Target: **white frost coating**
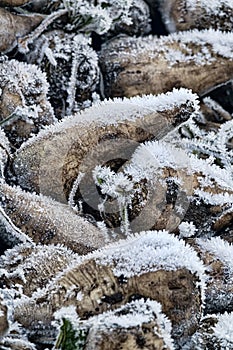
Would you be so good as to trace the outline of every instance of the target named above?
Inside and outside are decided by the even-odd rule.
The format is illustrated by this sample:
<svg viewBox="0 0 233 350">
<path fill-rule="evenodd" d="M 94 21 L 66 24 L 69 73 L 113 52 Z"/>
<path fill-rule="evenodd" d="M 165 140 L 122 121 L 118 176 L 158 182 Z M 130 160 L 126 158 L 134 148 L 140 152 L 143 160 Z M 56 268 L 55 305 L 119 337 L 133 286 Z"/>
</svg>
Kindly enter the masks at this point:
<svg viewBox="0 0 233 350">
<path fill-rule="evenodd" d="M 174 349 L 173 341 L 171 337 L 172 326 L 169 320 L 162 312 L 161 304 L 155 301 L 149 300 L 145 301 L 141 299 L 127 304 L 119 308 L 114 311 L 110 311 L 93 317 L 86 322 L 88 326 L 97 329 L 110 332 L 116 327 L 124 328 L 128 328 L 140 326 L 144 323 L 148 323 L 152 321 L 156 318 L 158 325 L 159 329 L 154 328 L 154 332 L 159 334 L 164 341 L 168 347 L 172 350 Z M 122 311 L 125 314 L 121 314 Z M 94 331 L 94 337 L 96 334 Z"/>
<path fill-rule="evenodd" d="M 169 271 L 185 268 L 197 275 L 200 281 L 198 284 L 201 288 L 202 299 L 204 303 L 205 297 L 204 293 L 206 277 L 205 274 L 205 268 L 202 261 L 198 257 L 193 248 L 185 244 L 184 240 L 180 240 L 175 236 L 164 230 L 162 231 L 148 231 L 130 235 L 125 239 L 119 240 L 118 242 L 107 245 L 104 249 L 100 249 L 74 260 L 72 264 L 62 272 L 58 274 L 54 280 L 55 285 L 73 269 L 90 259 L 94 259 L 98 265 L 106 265 L 113 269 L 114 276 L 119 276 L 123 275 L 126 279 L 135 276 L 139 276 L 148 272 L 154 272 L 163 269 Z M 33 294 L 34 300 L 41 295 L 40 294 Z"/>
<path fill-rule="evenodd" d="M 233 162 L 233 151 L 227 148 L 227 144 L 233 136 L 233 120 L 229 120 L 222 124 L 217 131 L 208 131 L 201 129 L 191 121 L 187 121 L 187 126 L 193 134 L 193 139 L 189 140 L 183 140 L 190 149 L 195 149 L 210 155 L 214 156 L 215 158 L 219 158 L 225 167 L 230 167 Z"/>
<path fill-rule="evenodd" d="M 166 180 L 162 179 L 162 174 L 164 167 L 175 169 L 176 176 L 169 179 L 185 192 L 186 196 L 192 194 L 192 189 L 193 181 L 189 158 L 185 151 L 174 147 L 162 141 L 152 141 L 138 146 L 130 160 L 122 170 L 122 172 L 116 173 L 108 168 L 98 166 L 94 169 L 93 176 L 95 183 L 101 190 L 101 194 L 106 194 L 117 200 L 119 211 L 119 215 L 121 219 L 121 231 L 128 235 L 131 229 L 129 220 L 128 209 L 132 209 L 134 199 L 142 193 L 142 188 L 136 185 L 142 180 L 146 180 L 148 189 L 147 200 L 153 196 L 152 189 L 159 185 L 164 185 L 163 193 L 166 194 Z M 104 197 L 100 209 L 101 213 L 106 210 Z M 176 209 L 181 213 L 183 207 L 178 205 L 178 199 Z M 140 205 L 142 208 L 145 203 L 141 201 Z M 183 180 L 184 176 L 183 173 L 185 173 L 185 185 Z"/>
<path fill-rule="evenodd" d="M 34 142 L 54 134 L 58 134 L 67 128 L 71 128 L 77 125 L 89 127 L 87 126 L 95 122 L 95 126 L 115 125 L 121 122 L 133 121 L 140 116 L 143 117 L 149 113 L 165 111 L 185 104 L 188 106 L 192 106 L 195 112 L 199 112 L 199 105 L 198 96 L 190 90 L 182 88 L 180 89 L 173 89 L 173 91 L 165 94 L 160 94 L 156 96 L 152 95 L 145 95 L 141 97 L 123 98 L 116 98 L 112 100 L 106 100 L 100 103 L 95 104 L 81 112 L 69 117 L 64 118 L 62 121 L 48 127 L 47 126 L 36 135 L 32 137 L 21 146 L 20 150 L 24 149 L 34 143 Z"/>
<path fill-rule="evenodd" d="M 110 332 L 116 328 L 128 328 L 140 326 L 144 323 L 154 322 L 155 318 L 158 325 L 159 326 L 154 328 L 155 334 L 162 338 L 167 346 L 172 350 L 174 349 L 173 341 L 171 337 L 172 326 L 170 321 L 162 312 L 161 304 L 155 301 L 140 299 L 127 304 L 113 311 L 109 311 L 99 315 L 92 317 L 85 321 L 79 319 L 74 306 L 64 307 L 62 308 L 54 314 L 56 320 L 60 320 L 64 318 L 68 319 L 73 326 L 73 328 L 78 330 L 83 329 L 89 330 L 88 339 L 94 347 L 95 338 L 98 337 L 98 331 L 105 331 Z"/>
<path fill-rule="evenodd" d="M 9 154 L 10 152 L 10 145 L 9 141 L 4 132 L 0 127 L 0 150 L 5 149 Z"/>
<path fill-rule="evenodd" d="M 221 348 L 225 350 L 229 350 L 233 348 L 233 312 L 229 313 L 225 312 L 224 314 L 218 315 L 218 320 L 217 324 L 213 327 L 214 335 L 220 340 Z"/>
<path fill-rule="evenodd" d="M 4 171 L 5 165 L 7 161 L 8 157 L 10 154 L 10 145 L 8 140 L 3 130 L 0 127 L 0 178 L 3 177 L 4 177 Z"/>
<path fill-rule="evenodd" d="M 99 79 L 98 56 L 91 46 L 91 39 L 85 35 L 79 33 L 78 35 L 65 33 L 61 31 L 54 30 L 47 33 L 45 38 L 39 38 L 37 42 L 35 51 L 32 54 L 32 61 L 36 61 L 43 69 L 53 75 L 52 78 L 48 77 L 50 84 L 50 96 L 57 99 L 66 97 L 67 108 L 63 113 L 70 115 L 74 110 L 78 110 L 78 103 L 76 100 L 78 96 L 82 94 L 83 91 L 94 91 Z M 54 70 L 54 66 L 60 67 Z"/>
<path fill-rule="evenodd" d="M 195 123 L 193 119 L 189 119 L 188 121 L 184 123 L 182 129 L 182 133 L 185 133 L 186 138 L 182 138 L 175 134 L 173 138 L 169 138 L 168 141 L 169 142 L 180 147 L 184 149 L 189 153 L 192 154 L 192 152 L 198 153 L 202 153 L 209 157 L 208 161 L 212 159 L 212 164 L 215 168 L 215 173 L 219 168 L 219 173 L 221 173 L 221 168 L 214 165 L 214 159 L 220 161 L 224 169 L 228 172 L 232 172 L 233 156 L 233 151 L 228 149 L 227 144 L 233 136 L 233 120 L 230 120 L 221 125 L 219 129 L 215 131 L 207 131 L 198 127 Z M 224 175 L 223 178 L 228 177 L 227 175 Z"/>
<path fill-rule="evenodd" d="M 207 161 L 202 159 L 200 159 L 193 155 L 190 155 L 190 165 L 193 172 L 200 172 L 204 175 L 210 180 L 210 179 L 214 179 L 218 185 L 227 190 L 232 191 L 233 187 L 233 180 L 231 172 L 227 169 L 222 169 L 218 166 Z"/>
<path fill-rule="evenodd" d="M 133 195 L 138 191 L 134 189 L 134 180 L 135 179 L 131 180 L 125 175 L 122 172 L 116 173 L 110 170 L 110 168 L 106 167 L 96 166 L 93 172 L 93 177 L 96 185 L 100 187 L 102 194 L 111 196 L 112 198 L 116 199 L 119 207 L 121 220 L 123 221 L 121 225 L 121 231 L 126 233 L 126 235 L 130 231 L 127 207 L 131 206 Z M 106 197 L 101 204 L 98 205 L 100 212 L 105 212 L 105 203 Z"/>
<path fill-rule="evenodd" d="M 74 37 L 72 43 L 72 67 L 71 72 L 70 79 L 67 90 L 68 95 L 67 102 L 68 104 L 67 115 L 70 115 L 75 104 L 75 97 L 77 88 L 83 90 L 90 88 L 93 84 L 98 82 L 99 77 L 98 62 L 98 57 L 95 51 L 91 48 L 90 43 L 91 45 L 90 39 L 85 37 L 85 36 L 80 34 L 75 36 Z M 80 72 L 81 74 L 84 72 L 88 72 L 87 76 L 84 77 L 82 74 L 79 80 Z"/>
<path fill-rule="evenodd" d="M 231 275 L 233 272 L 233 245 L 224 240 L 219 237 L 214 237 L 208 240 L 201 239 L 197 239 L 197 244 L 203 249 L 215 255 L 226 267 L 230 277 L 232 278 Z"/>
<path fill-rule="evenodd" d="M 166 141 L 185 150 L 189 157 L 190 163 L 190 167 L 194 173 L 202 175 L 198 177 L 199 187 L 195 191 L 195 195 L 205 201 L 205 203 L 213 205 L 226 205 L 231 206 L 233 202 L 233 151 L 227 147 L 233 137 L 233 120 L 230 120 L 221 125 L 219 129 L 215 131 L 208 131 L 199 128 L 199 126 L 192 120 L 190 119 L 182 125 L 182 133 L 185 132 L 186 139 L 176 135 L 165 137 Z M 223 191 L 218 193 L 215 189 L 216 185 Z M 205 155 L 205 159 L 198 158 L 200 155 Z M 210 190 L 206 190 L 207 187 Z"/>
<path fill-rule="evenodd" d="M 29 273 L 30 276 L 31 271 L 36 271 L 38 277 L 45 280 L 47 276 L 51 274 L 51 270 L 62 270 L 67 266 L 76 258 L 79 256 L 67 248 L 63 246 L 59 245 L 39 245 L 33 246 L 26 243 L 26 244 L 19 245 L 11 249 L 9 249 L 1 256 L 0 261 L 2 269 L 0 269 L 0 276 L 5 275 L 9 278 L 13 278 L 17 276 L 21 279 L 23 283 L 27 283 L 26 275 Z M 54 264 L 54 268 L 52 267 Z"/>
<path fill-rule="evenodd" d="M 126 166 L 125 173 L 131 175 L 134 181 L 139 181 L 144 178 L 147 178 L 148 180 L 153 182 L 159 174 L 159 170 L 161 170 L 161 168 L 168 167 L 175 169 L 185 169 L 188 171 L 190 167 L 190 162 L 188 156 L 184 150 L 176 148 L 169 144 L 165 142 L 159 141 L 149 141 L 139 146 L 134 153 L 131 159 L 129 166 Z"/>
<path fill-rule="evenodd" d="M 113 311 L 109 311 L 99 315 L 90 318 L 87 323 L 91 325 L 92 324 L 100 329 L 108 329 L 110 330 L 116 326 L 127 328 L 139 326 L 143 323 L 153 321 L 155 316 L 159 326 L 164 329 L 166 335 L 170 334 L 172 329 L 171 324 L 167 317 L 162 314 L 161 304 L 157 302 L 147 299 L 145 302 L 143 299 L 139 299 L 123 306 Z M 173 347 L 171 337 L 169 346 Z M 121 315 L 121 311 L 129 311 L 126 313 Z"/>
<path fill-rule="evenodd" d="M 19 93 L 22 99 L 23 105 L 25 101 L 25 96 L 33 96 L 42 94 L 46 95 L 48 91 L 48 83 L 45 74 L 35 65 L 29 64 L 12 59 L 12 60 L 7 61 L 0 63 L 1 86 L 5 86 L 7 84 L 10 89 Z"/>
<path fill-rule="evenodd" d="M 166 231 L 149 231 L 147 232 L 142 232 L 137 235 L 131 235 L 126 240 L 122 240 L 113 245 L 108 246 L 104 250 L 95 252 L 86 256 L 86 258 L 90 257 L 96 260 L 97 263 L 101 265 L 109 265 L 113 267 L 114 274 L 117 276 L 123 275 L 128 278 L 148 272 L 156 271 L 160 269 L 170 270 L 176 270 L 180 268 L 187 268 L 193 273 L 197 273 L 197 274 L 203 285 L 204 285 L 204 266 L 193 249 L 185 244 L 185 243 Z"/>
<path fill-rule="evenodd" d="M 197 229 L 193 223 L 194 222 L 182 222 L 179 226 L 179 230 L 180 232 L 179 237 L 181 238 L 185 238 L 195 236 L 195 234 L 197 230 Z"/>
<path fill-rule="evenodd" d="M 70 305 L 70 306 L 63 307 L 58 310 L 54 313 L 54 319 L 57 320 L 61 320 L 64 318 L 65 318 L 71 322 L 74 327 L 78 327 L 79 317 L 76 311 L 76 307 L 74 305 Z"/>
<path fill-rule="evenodd" d="M 229 206 L 233 204 L 233 194 L 229 194 L 228 192 L 213 194 L 210 193 L 202 190 L 196 189 L 194 192 L 196 196 L 197 196 L 203 200 L 206 204 L 215 205 L 227 205 Z"/>
<path fill-rule="evenodd" d="M 150 141 L 139 146 L 134 153 L 129 164 L 124 170 L 125 174 L 132 176 L 134 183 L 144 178 L 153 183 L 160 174 L 161 169 L 165 167 L 171 168 L 177 170 L 185 170 L 190 177 L 189 183 L 193 182 L 191 176 L 194 173 L 203 175 L 199 177 L 199 188 L 195 189 L 195 195 L 203 199 L 207 203 L 215 205 L 231 204 L 233 200 L 233 195 L 232 191 L 233 187 L 232 169 L 223 169 L 207 160 L 201 159 L 194 155 L 188 154 L 185 150 L 174 147 L 167 142 L 157 141 Z M 212 188 L 216 187 L 216 183 L 223 191 L 229 191 L 229 193 L 225 192 L 213 194 L 204 190 L 206 186 Z"/>
<path fill-rule="evenodd" d="M 22 335 L 19 335 L 20 338 L 16 338 L 9 336 L 4 337 L 1 339 L 0 340 L 0 345 L 2 350 L 18 349 L 37 350 L 35 345 L 27 340 L 25 339 L 21 339 Z"/>
</svg>

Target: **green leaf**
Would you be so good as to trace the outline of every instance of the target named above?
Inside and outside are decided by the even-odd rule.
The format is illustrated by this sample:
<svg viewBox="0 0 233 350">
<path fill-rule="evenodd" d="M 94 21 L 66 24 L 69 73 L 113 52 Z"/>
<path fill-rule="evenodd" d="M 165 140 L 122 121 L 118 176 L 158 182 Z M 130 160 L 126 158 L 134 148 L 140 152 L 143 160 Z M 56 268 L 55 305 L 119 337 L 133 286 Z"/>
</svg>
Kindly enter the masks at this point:
<svg viewBox="0 0 233 350">
<path fill-rule="evenodd" d="M 55 349 L 64 350 L 84 350 L 85 345 L 88 332 L 86 330 L 82 329 L 74 329 L 72 323 L 68 320 L 64 318 L 62 319 L 63 323 L 60 330 L 60 333 L 57 340 L 55 347 Z"/>
</svg>

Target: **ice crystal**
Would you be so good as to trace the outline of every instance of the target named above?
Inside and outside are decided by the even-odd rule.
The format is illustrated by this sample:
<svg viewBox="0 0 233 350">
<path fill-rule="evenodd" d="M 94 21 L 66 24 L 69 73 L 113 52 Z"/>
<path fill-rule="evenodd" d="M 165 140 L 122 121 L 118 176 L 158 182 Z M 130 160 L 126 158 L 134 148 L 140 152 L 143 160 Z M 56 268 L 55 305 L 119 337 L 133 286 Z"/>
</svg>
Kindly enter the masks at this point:
<svg viewBox="0 0 233 350">
<path fill-rule="evenodd" d="M 8 332 L 4 337 L 0 338 L 0 346 L 1 350 L 21 349 L 24 350 L 36 350 L 36 346 L 28 340 L 27 335 L 24 329 L 16 322 L 11 322 L 10 325 Z"/>
<path fill-rule="evenodd" d="M 96 185 L 100 187 L 103 195 L 107 195 L 117 200 L 123 225 L 122 230 L 125 234 L 129 232 L 129 222 L 127 210 L 128 206 L 130 206 L 133 197 L 136 192 L 133 181 L 128 178 L 127 176 L 122 173 L 116 173 L 110 170 L 110 168 L 105 167 L 97 166 L 94 170 L 93 174 Z M 100 211 L 104 210 L 104 201 L 100 206 L 99 204 Z"/>
<path fill-rule="evenodd" d="M 44 125 L 48 125 L 56 121 L 52 108 L 47 99 L 48 87 L 46 76 L 36 65 L 28 64 L 11 59 L 0 62 L 0 74 L 1 78 L 0 83 L 0 87 L 3 91 L 0 107 L 1 120 L 0 124 L 4 127 L 5 131 L 11 142 L 16 147 L 31 135 L 29 134 L 38 132 Z M 26 125 L 25 128 L 21 124 Z"/>
<path fill-rule="evenodd" d="M 175 4 L 169 2 L 159 1 L 159 9 L 164 22 L 169 32 L 175 32 L 179 30 L 183 30 L 187 28 L 196 28 L 200 29 L 213 27 L 222 30 L 232 30 L 232 16 L 233 4 L 231 0 L 223 1 L 225 0 L 215 0 L 211 1 L 205 0 L 183 0 L 180 4 L 176 6 L 175 10 L 171 7 Z"/>
<path fill-rule="evenodd" d="M 117 244 L 102 251 L 93 253 L 93 258 L 100 264 L 108 265 L 113 267 L 114 274 L 117 276 L 123 275 L 126 277 L 131 277 L 135 275 L 140 275 L 144 273 L 163 268 L 167 270 L 175 270 L 179 268 L 187 268 L 193 273 L 197 273 L 201 281 L 203 282 L 204 269 L 203 265 L 192 248 L 188 246 L 181 240 L 179 240 L 174 236 L 165 231 L 147 231 L 135 236 L 131 236 L 126 240 L 119 241 Z"/>
<path fill-rule="evenodd" d="M 229 313 L 225 312 L 224 314 L 220 315 L 218 315 L 218 320 L 217 324 L 213 327 L 214 335 L 220 342 L 221 348 L 223 350 L 227 350 L 232 348 L 233 346 L 233 312 Z"/>
<path fill-rule="evenodd" d="M 1 277 L 5 276 L 10 281 L 12 286 L 14 285 L 15 290 L 19 289 L 19 291 L 25 289 L 24 287 L 29 288 L 30 292 L 24 293 L 28 295 L 33 293 L 37 289 L 39 285 L 46 285 L 55 274 L 62 270 L 72 262 L 78 256 L 65 247 L 57 245 L 50 245 L 46 246 L 40 245 L 21 244 L 11 249 L 7 250 L 4 255 L 0 257 L 1 266 L 0 273 Z M 36 277 L 36 282 L 35 279 L 31 280 L 32 276 Z M 18 280 L 18 284 L 14 282 Z M 30 281 L 30 285 L 26 284 Z M 25 285 L 22 288 L 21 284 Z"/>
<path fill-rule="evenodd" d="M 81 34 L 69 34 L 62 31 L 50 31 L 40 38 L 34 44 L 34 49 L 31 53 L 28 58 L 30 62 L 35 62 L 41 66 L 41 69 L 47 73 L 50 86 L 49 95 L 58 115 L 64 116 L 65 114 L 69 115 L 80 108 L 82 101 L 90 99 L 95 88 L 99 80 L 99 75 L 98 60 L 96 52 L 91 48 L 91 39 L 85 35 Z M 61 110 L 61 100 L 63 105 L 64 110 Z"/>
<path fill-rule="evenodd" d="M 224 193 L 211 194 L 211 193 L 198 189 L 196 189 L 195 192 L 196 196 L 202 199 L 206 204 L 215 205 L 219 205 L 223 206 L 226 205 L 231 207 L 233 203 L 233 195 L 226 192 Z"/>
<path fill-rule="evenodd" d="M 233 272 L 233 263 L 232 259 L 233 249 L 233 245 L 224 240 L 219 237 L 214 237 L 208 240 L 198 239 L 197 238 L 197 242 L 200 247 L 206 251 L 210 252 L 211 253 L 225 265 L 230 276 Z"/>
<path fill-rule="evenodd" d="M 232 191 L 233 187 L 232 173 L 227 169 L 223 169 L 215 165 L 211 164 L 208 160 L 200 159 L 180 148 L 174 147 L 167 142 L 161 141 L 151 141 L 140 145 L 133 154 L 130 160 L 123 169 L 122 172 L 115 173 L 109 169 L 104 167 L 96 167 L 94 174 L 94 180 L 101 190 L 102 194 L 106 194 L 112 198 L 116 198 L 119 206 L 121 219 L 125 218 L 125 232 L 130 232 L 130 227 L 128 220 L 128 211 L 132 204 L 136 194 L 144 189 L 136 189 L 135 185 L 143 180 L 147 180 L 146 188 L 148 189 L 147 200 L 154 195 L 152 189 L 160 182 L 160 191 L 163 185 L 166 193 L 165 184 L 162 180 L 163 176 L 163 171 L 167 169 L 174 169 L 177 176 L 166 180 L 176 184 L 179 193 L 186 193 L 187 201 L 182 199 L 181 203 L 176 199 L 176 211 L 182 215 L 182 208 L 184 212 L 188 208 L 184 204 L 189 202 L 191 198 L 197 198 L 202 199 L 205 203 L 213 205 L 232 205 L 233 197 Z M 216 187 L 217 184 L 220 191 L 211 193 L 211 189 Z M 196 174 L 198 181 L 198 185 L 193 186 L 195 182 L 194 175 Z M 106 204 L 104 199 L 102 205 L 103 212 Z M 190 235 L 194 235 L 194 228 L 190 231 Z M 143 202 L 140 206 L 143 207 Z M 183 232 L 182 234 L 189 234 Z"/>
<path fill-rule="evenodd" d="M 5 165 L 9 157 L 10 153 L 10 145 L 8 140 L 3 130 L 0 127 L 0 178 L 4 177 L 4 173 Z"/>
<path fill-rule="evenodd" d="M 203 302 L 205 298 L 204 294 L 206 277 L 205 274 L 205 268 L 202 262 L 198 257 L 195 251 L 182 240 L 171 234 L 166 231 L 149 231 L 138 234 L 130 235 L 128 238 L 106 246 L 105 248 L 97 250 L 84 256 L 81 256 L 76 259 L 66 268 L 56 276 L 46 288 L 33 294 L 33 301 L 59 286 L 60 281 L 80 265 L 84 262 L 85 264 L 89 260 L 94 260 L 97 265 L 105 265 L 112 269 L 115 276 L 124 276 L 125 279 L 135 276 L 139 276 L 145 273 L 157 271 L 161 269 L 169 271 L 185 268 L 198 277 L 198 286 L 201 286 L 201 290 Z"/>
<path fill-rule="evenodd" d="M 186 137 L 180 138 L 176 136 L 175 138 L 168 140 L 174 144 L 175 144 L 189 152 L 198 155 L 205 155 L 207 161 L 209 157 L 211 163 L 217 164 L 224 168 L 229 172 L 232 172 L 233 156 L 233 150 L 228 148 L 228 144 L 229 140 L 233 137 L 233 120 L 226 121 L 226 122 L 220 125 L 219 129 L 215 130 L 208 131 L 203 128 L 201 129 L 193 119 L 189 119 L 185 124 L 182 129 L 182 133 L 187 129 Z"/>
<path fill-rule="evenodd" d="M 231 120 L 225 122 L 216 130 L 207 131 L 205 128 L 200 128 L 194 119 L 190 119 L 181 126 L 181 132 L 182 136 L 177 133 L 165 137 L 165 141 L 178 147 L 184 150 L 189 158 L 190 169 L 195 173 L 200 175 L 198 177 L 199 187 L 195 189 L 195 196 L 201 198 L 205 203 L 213 205 L 223 205 L 232 206 L 233 196 L 232 192 L 233 186 L 233 169 L 232 164 L 233 154 L 228 145 L 233 136 L 233 121 Z M 221 191 L 214 191 L 217 185 Z"/>
<path fill-rule="evenodd" d="M 29 237 L 16 226 L 5 212 L 1 206 L 0 209 L 0 220 L 1 233 L 3 240 L 7 242 L 10 246 L 14 245 L 20 242 L 28 243 L 29 241 L 32 245 L 33 244 L 33 240 Z M 2 199 L 4 200 L 4 194 Z M 2 224 L 3 226 L 2 228 L 1 226 Z"/>
<path fill-rule="evenodd" d="M 37 349 L 35 345 L 26 339 L 26 336 L 24 340 L 23 338 L 22 340 L 21 335 L 18 339 L 14 334 L 13 336 L 9 336 L 3 337 L 0 341 L 1 350 L 21 349 L 31 350 L 35 350 Z"/>
<path fill-rule="evenodd" d="M 179 226 L 179 233 L 180 231 L 179 237 L 181 238 L 185 238 L 195 236 L 195 234 L 197 230 L 194 224 L 192 223 L 194 222 L 182 222 Z"/>
<path fill-rule="evenodd" d="M 0 63 L 1 87 L 7 86 L 10 91 L 15 92 L 21 97 L 23 107 L 24 106 L 33 104 L 40 101 L 41 96 L 46 96 L 49 86 L 45 74 L 35 65 L 28 64 L 20 62 L 13 59 L 11 60 Z"/>
<path fill-rule="evenodd" d="M 176 148 L 163 141 L 149 141 L 139 146 L 134 153 L 128 166 L 126 166 L 125 172 L 130 175 L 131 175 L 134 181 L 139 181 L 146 177 L 153 184 L 156 180 L 156 175 L 161 174 L 161 169 L 166 167 L 176 169 L 186 169 L 187 172 L 190 166 L 190 162 L 188 157 L 186 153 L 181 149 Z"/>
<path fill-rule="evenodd" d="M 168 144 L 161 141 L 153 141 L 140 145 L 135 151 L 130 160 L 121 172 L 116 173 L 109 169 L 109 168 L 97 166 L 94 171 L 94 179 L 97 186 L 101 189 L 101 193 L 117 200 L 119 208 L 122 226 L 121 228 L 124 233 L 128 234 L 131 228 L 130 226 L 128 210 L 133 208 L 133 203 L 138 195 L 142 194 L 142 191 L 148 192 L 146 201 L 155 194 L 152 189 L 155 188 L 160 182 L 160 192 L 163 187 L 164 196 L 167 190 L 166 182 L 162 178 L 162 173 L 165 168 L 175 169 L 177 172 L 177 176 L 166 180 L 174 184 L 187 195 L 192 193 L 188 185 L 184 186 L 183 181 L 183 176 L 180 170 L 188 172 L 190 171 L 190 162 L 188 156 L 183 150 L 173 147 Z M 101 204 L 100 211 L 104 212 L 107 207 L 106 196 Z M 192 188 L 192 175 L 188 175 L 189 181 L 188 181 Z M 141 209 L 145 203 L 139 203 Z M 137 185 L 143 182 L 144 183 L 141 187 Z M 184 203 L 184 200 L 177 205 Z M 178 211 L 183 210 L 178 208 Z M 145 185 L 145 179 L 147 183 Z"/>
</svg>

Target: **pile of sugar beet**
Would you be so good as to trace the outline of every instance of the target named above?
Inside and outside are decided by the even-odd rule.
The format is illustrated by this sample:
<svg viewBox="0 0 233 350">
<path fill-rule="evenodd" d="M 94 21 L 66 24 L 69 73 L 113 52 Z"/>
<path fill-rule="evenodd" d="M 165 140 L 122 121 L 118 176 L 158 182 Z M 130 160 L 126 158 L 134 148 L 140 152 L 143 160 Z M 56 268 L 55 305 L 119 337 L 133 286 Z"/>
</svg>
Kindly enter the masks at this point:
<svg viewBox="0 0 233 350">
<path fill-rule="evenodd" d="M 233 350 L 233 86 L 233 0 L 0 0 L 0 350 L 7 350 L 179 350 Z"/>
</svg>

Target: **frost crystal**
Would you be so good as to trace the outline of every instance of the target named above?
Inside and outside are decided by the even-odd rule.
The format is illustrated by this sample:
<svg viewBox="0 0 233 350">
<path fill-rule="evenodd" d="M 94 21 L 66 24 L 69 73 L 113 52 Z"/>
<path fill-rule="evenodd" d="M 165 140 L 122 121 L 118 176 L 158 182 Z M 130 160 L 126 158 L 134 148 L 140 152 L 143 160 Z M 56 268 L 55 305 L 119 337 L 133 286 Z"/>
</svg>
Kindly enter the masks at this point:
<svg viewBox="0 0 233 350">
<path fill-rule="evenodd" d="M 58 116 L 70 115 L 73 112 L 78 110 L 82 106 L 82 102 L 91 98 L 93 92 L 99 80 L 99 75 L 98 60 L 96 52 L 91 48 L 91 39 L 85 35 L 81 34 L 76 35 L 66 33 L 60 30 L 48 32 L 40 38 L 34 44 L 34 50 L 29 56 L 29 62 L 35 62 L 41 66 L 41 69 L 47 73 L 50 86 L 49 93 L 50 98 Z M 64 110 L 61 110 L 61 100 L 63 105 Z"/>
<path fill-rule="evenodd" d="M 0 178 L 4 177 L 4 173 L 5 165 L 7 161 L 10 154 L 10 145 L 8 140 L 6 136 L 5 135 L 4 131 L 0 128 Z"/>
<path fill-rule="evenodd" d="M 204 154 L 206 158 L 212 166 L 214 162 L 215 169 L 220 168 L 215 166 L 217 164 L 224 168 L 229 172 L 230 170 L 232 173 L 233 155 L 233 150 L 228 148 L 228 144 L 229 140 L 233 137 L 233 120 L 226 121 L 226 122 L 220 125 L 219 129 L 215 130 L 207 131 L 205 129 L 201 129 L 195 122 L 192 118 L 183 125 L 182 131 L 187 132 L 187 137 L 181 139 L 176 136 L 174 140 L 170 139 L 169 141 L 177 145 L 192 154 Z"/>
<path fill-rule="evenodd" d="M 233 254 L 233 245 L 224 240 L 219 237 L 215 237 L 208 240 L 198 239 L 197 240 L 198 245 L 203 249 L 215 255 L 215 257 L 219 259 L 226 266 L 228 271 L 229 271 L 230 276 L 233 272 L 233 262 L 232 258 Z"/>
<path fill-rule="evenodd" d="M 217 29 L 223 30 L 227 30 L 231 31 L 232 27 L 232 22 L 233 18 L 232 16 L 233 4 L 231 0 L 214 0 L 210 1 L 206 0 L 183 0 L 178 4 L 168 1 L 159 1 L 159 9 L 164 22 L 169 32 L 175 32 L 181 30 L 185 30 L 191 28 L 195 28 L 200 29 L 213 27 Z"/>
<path fill-rule="evenodd" d="M 1 264 L 0 277 L 5 276 L 12 286 L 12 282 L 15 289 L 22 289 L 25 295 L 30 295 L 39 288 L 37 286 L 46 285 L 55 275 L 55 274 L 62 270 L 72 262 L 78 256 L 65 247 L 57 245 L 47 245 L 49 246 L 22 244 L 6 251 L 4 255 L 0 259 Z M 16 285 L 15 281 L 19 282 Z M 26 287 L 27 292 L 24 291 Z"/>
<path fill-rule="evenodd" d="M 19 93 L 21 97 L 23 105 L 30 105 L 36 101 L 39 102 L 40 97 L 46 95 L 48 91 L 48 83 L 45 74 L 35 65 L 31 65 L 21 62 L 12 59 L 12 60 L 0 63 L 1 86 L 7 86 L 13 92 Z"/>
<path fill-rule="evenodd" d="M 179 237 L 181 238 L 185 238 L 195 236 L 195 234 L 197 230 L 194 224 L 192 223 L 194 222 L 182 222 L 179 226 L 179 230 L 180 232 Z"/>
<path fill-rule="evenodd" d="M 12 187 L 0 182 L 0 189 L 3 195 L 0 199 L 3 208 L 0 208 L 4 221 L 9 232 L 14 238 L 24 242 L 40 242 L 65 244 L 71 248 L 79 250 L 79 248 L 90 251 L 91 246 L 96 244 L 101 246 L 105 243 L 109 242 L 109 238 L 93 225 L 83 218 L 77 215 L 66 205 L 55 201 L 48 197 L 25 192 L 19 187 Z M 28 213 L 30 213 L 30 221 L 28 218 Z M 22 229 L 20 231 L 16 225 Z M 84 233 L 88 231 L 88 235 Z"/>
<path fill-rule="evenodd" d="M 35 65 L 23 63 L 13 59 L 0 62 L 0 74 L 1 78 L 0 83 L 0 87 L 3 91 L 0 106 L 0 123 L 4 128 L 7 135 L 14 146 L 19 146 L 25 139 L 29 138 L 30 134 L 38 132 L 44 125 L 48 125 L 56 121 L 52 108 L 47 99 L 48 87 L 48 83 L 45 74 Z"/>
<path fill-rule="evenodd" d="M 98 264 L 112 265 L 115 276 L 121 276 L 122 274 L 126 277 L 130 277 L 159 269 L 171 270 L 175 270 L 179 268 L 187 268 L 193 273 L 197 273 L 197 274 L 204 285 L 204 267 L 194 251 L 191 247 L 185 245 L 183 241 L 178 239 L 174 236 L 165 231 L 151 231 L 146 232 L 142 232 L 138 235 L 129 237 L 128 239 L 120 241 L 114 245 L 108 247 L 102 251 L 96 252 L 93 253 L 93 257 Z"/>
<path fill-rule="evenodd" d="M 206 203 L 212 205 L 232 206 L 233 196 L 232 188 L 233 190 L 233 156 L 232 149 L 228 146 L 233 136 L 233 121 L 231 120 L 227 121 L 216 130 L 208 131 L 199 127 L 194 119 L 190 119 L 180 128 L 182 136 L 174 133 L 165 137 L 165 141 L 185 150 L 189 159 L 190 168 L 193 173 L 200 174 L 197 178 L 199 183 L 199 187 L 195 189 L 195 196 L 200 198 Z M 220 191 L 215 190 L 217 186 Z"/>
<path fill-rule="evenodd" d="M 214 334 L 219 341 L 220 339 L 221 349 L 225 350 L 232 349 L 233 345 L 233 313 L 229 313 L 225 312 L 224 314 L 220 315 L 218 315 L 218 320 L 217 324 L 213 327 Z"/>
</svg>

